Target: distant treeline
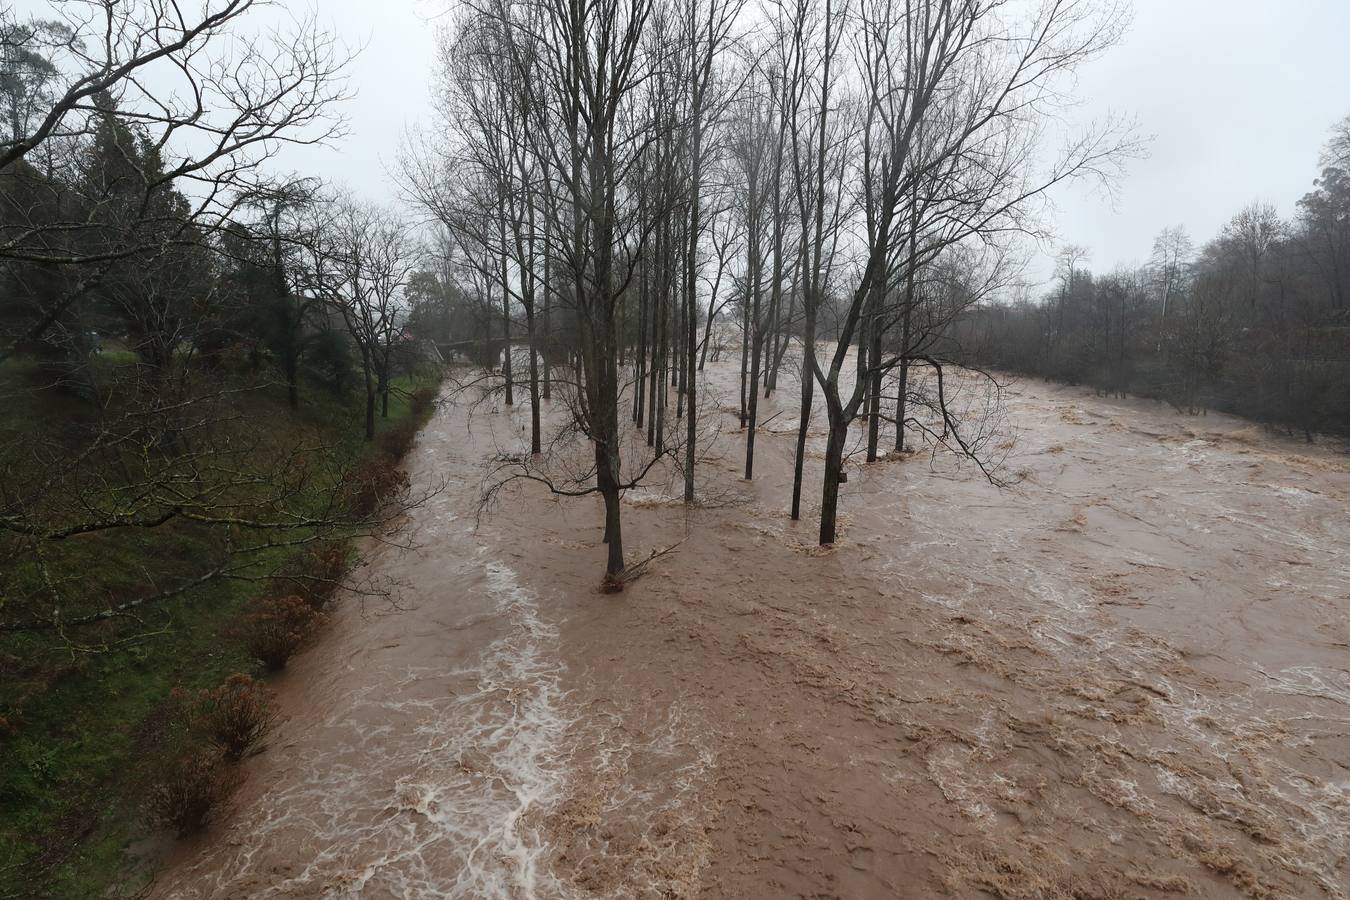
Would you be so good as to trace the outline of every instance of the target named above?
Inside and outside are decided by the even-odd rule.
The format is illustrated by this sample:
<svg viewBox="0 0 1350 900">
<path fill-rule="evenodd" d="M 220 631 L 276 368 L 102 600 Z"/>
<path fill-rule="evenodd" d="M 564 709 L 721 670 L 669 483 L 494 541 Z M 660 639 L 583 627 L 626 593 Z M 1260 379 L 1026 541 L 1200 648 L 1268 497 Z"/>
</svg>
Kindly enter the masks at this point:
<svg viewBox="0 0 1350 900">
<path fill-rule="evenodd" d="M 1183 228 L 1167 228 L 1157 237 L 1149 264 L 1096 275 L 1087 269 L 1088 250 L 1074 246 L 1060 248 L 1056 288 L 1039 300 L 985 307 L 970 315 L 968 339 L 986 366 L 1091 386 L 1105 393 L 1129 393 L 1158 398 L 1194 414 L 1213 408 L 1273 424 L 1312 440 L 1316 433 L 1350 435 L 1350 121 L 1347 117 L 1335 129 L 1321 160 L 1323 169 L 1292 221 L 1284 221 L 1270 205 L 1251 204 L 1240 212 L 1197 253 Z"/>
</svg>

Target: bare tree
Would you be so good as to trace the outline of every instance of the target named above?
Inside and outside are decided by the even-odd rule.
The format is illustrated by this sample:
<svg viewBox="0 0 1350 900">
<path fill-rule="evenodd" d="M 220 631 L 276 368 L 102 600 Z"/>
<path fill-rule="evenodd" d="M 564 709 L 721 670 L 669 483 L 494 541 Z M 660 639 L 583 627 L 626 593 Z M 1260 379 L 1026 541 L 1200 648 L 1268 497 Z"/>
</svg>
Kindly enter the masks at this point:
<svg viewBox="0 0 1350 900">
<path fill-rule="evenodd" d="M 1189 268 L 1194 251 L 1193 244 L 1182 225 L 1163 229 L 1155 239 L 1150 263 L 1152 279 L 1160 301 L 1159 330 L 1159 349 L 1162 342 L 1162 335 L 1166 327 L 1166 319 L 1168 308 L 1176 294 L 1186 290 Z"/>
<path fill-rule="evenodd" d="M 389 210 L 348 199 L 339 201 L 333 214 L 315 233 L 322 235 L 311 247 L 306 287 L 341 318 L 361 357 L 365 397 L 365 438 L 374 439 L 377 398 L 382 403 L 382 414 L 387 416 L 392 357 L 398 348 L 407 311 L 405 292 L 418 263 L 417 248 L 405 223 Z"/>
<path fill-rule="evenodd" d="M 341 76 L 347 60 L 333 38 L 309 20 L 299 22 L 293 32 L 262 39 L 241 31 L 257 0 L 213 0 L 192 15 L 170 0 L 79 0 L 53 7 L 51 27 L 6 27 L 12 51 L 42 55 L 50 67 L 39 91 L 29 91 L 22 122 L 0 146 L 0 172 L 15 178 L 39 168 L 50 176 L 84 139 L 93 136 L 112 103 L 140 143 L 140 173 L 137 197 L 122 199 L 126 213 L 114 224 L 99 216 L 102 197 L 86 197 L 78 218 L 46 216 L 38 209 L 7 217 L 0 229 L 0 260 L 79 268 L 63 291 L 33 311 L 0 348 L 0 359 L 40 338 L 92 289 L 115 261 L 160 252 L 166 244 L 198 242 L 223 227 L 238 203 L 265 181 L 264 166 L 284 145 L 321 143 L 342 134 L 343 122 L 333 114 L 333 103 L 346 95 Z M 167 223 L 155 201 L 170 184 L 190 200 L 190 208 Z"/>
<path fill-rule="evenodd" d="M 619 414 L 623 305 L 637 279 L 652 220 L 639 215 L 636 186 L 640 159 L 653 142 L 644 114 L 642 87 L 658 68 L 642 35 L 652 20 L 653 6 L 649 0 L 605 0 L 583 8 L 550 2 L 520 7 L 488 2 L 470 11 L 462 28 L 492 27 L 509 70 L 501 74 L 518 84 L 527 166 L 541 173 L 538 190 L 547 196 L 538 204 L 548 242 L 543 254 L 554 263 L 554 279 L 566 275 L 567 285 L 557 292 L 574 325 L 572 388 L 569 392 L 570 425 L 592 443 L 593 467 L 584 476 L 574 472 L 561 481 L 539 466 L 524 464 L 510 476 L 544 481 L 561 494 L 600 494 L 605 506 L 606 578 L 615 587 L 622 585 L 625 565 L 619 496 L 661 456 L 652 456 L 630 477 L 623 472 L 625 433 Z"/>
<path fill-rule="evenodd" d="M 1073 177 L 1106 177 L 1131 145 L 1116 127 L 1093 128 L 1069 142 L 1067 149 L 1042 172 L 1037 165 L 1041 118 L 1059 102 L 1056 82 L 1117 39 L 1120 9 L 1088 2 L 1050 4 L 1017 18 L 1005 4 L 978 0 L 863 0 L 856 8 L 852 63 L 862 85 L 852 278 L 834 351 L 823 365 L 813 347 L 807 346 L 807 365 L 822 386 L 829 421 L 819 541 L 827 545 L 835 540 L 838 495 L 847 431 L 859 414 L 877 369 L 887 373 L 903 358 L 927 364 L 941 385 L 947 369 L 961 361 L 935 352 L 890 354 L 870 359 L 864 343 L 854 357 L 851 387 L 841 379 L 854 339 L 871 328 L 887 327 L 890 288 L 913 266 L 925 264 L 953 248 L 976 243 L 997 249 L 999 236 L 1033 229 L 1034 202 L 1052 186 Z M 973 450 L 938 390 L 938 402 L 950 446 L 968 454 Z M 907 254 L 906 226 L 928 236 L 919 259 Z M 925 203 L 925 185 L 937 185 L 938 200 Z M 906 215 L 919 196 L 921 216 Z"/>
</svg>

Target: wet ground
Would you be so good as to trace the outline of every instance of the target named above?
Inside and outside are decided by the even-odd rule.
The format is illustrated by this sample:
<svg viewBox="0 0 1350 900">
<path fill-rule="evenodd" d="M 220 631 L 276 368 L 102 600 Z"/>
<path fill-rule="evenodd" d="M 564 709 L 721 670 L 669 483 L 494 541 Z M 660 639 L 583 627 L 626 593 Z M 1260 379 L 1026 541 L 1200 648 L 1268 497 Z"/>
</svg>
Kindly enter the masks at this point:
<svg viewBox="0 0 1350 900">
<path fill-rule="evenodd" d="M 626 497 L 625 528 L 630 559 L 673 546 L 621 595 L 597 592 L 603 561 L 598 500 L 551 497 L 540 485 L 518 485 L 479 516 L 484 477 L 521 446 L 523 410 L 446 403 L 410 458 L 414 483 L 449 485 L 413 516 L 418 549 L 374 548 L 368 571 L 401 580 L 400 609 L 346 603 L 323 639 L 292 666 L 280 685 L 285 718 L 212 835 L 180 850 L 156 885 L 160 897 L 1346 897 L 1350 880 L 1350 455 L 1288 440 L 1227 416 L 1186 417 L 1153 403 L 1026 381 L 1011 384 L 989 444 L 1008 486 L 993 487 L 974 466 L 924 452 L 849 466 L 839 544 L 816 549 L 812 508 L 797 525 L 787 519 L 796 384 L 790 377 L 762 408 L 756 481 L 743 482 L 734 364 L 710 363 L 697 509 L 672 501 L 679 488 L 660 479 Z M 807 498 L 819 496 L 819 453 L 808 459 Z"/>
</svg>

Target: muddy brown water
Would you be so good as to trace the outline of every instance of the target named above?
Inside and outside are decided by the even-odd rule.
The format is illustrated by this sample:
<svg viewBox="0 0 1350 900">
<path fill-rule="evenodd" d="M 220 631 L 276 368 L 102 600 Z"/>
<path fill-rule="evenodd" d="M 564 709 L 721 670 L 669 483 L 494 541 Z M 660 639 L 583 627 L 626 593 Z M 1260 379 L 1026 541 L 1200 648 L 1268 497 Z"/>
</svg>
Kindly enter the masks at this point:
<svg viewBox="0 0 1350 900">
<path fill-rule="evenodd" d="M 476 503 L 495 456 L 519 451 L 524 411 L 446 403 L 424 433 L 409 463 L 415 485 L 447 485 L 412 517 L 416 550 L 373 547 L 367 571 L 400 580 L 399 608 L 350 602 L 280 682 L 283 720 L 208 838 L 181 846 L 155 883 L 155 897 L 929 897 L 1347 897 L 1350 814 L 1350 457 L 1333 448 L 1306 447 L 1226 416 L 1184 417 L 1149 401 L 1105 399 L 1079 389 L 1015 381 L 996 440 L 1010 486 L 996 489 L 972 467 L 924 452 L 849 468 L 839 545 L 816 549 L 811 509 L 799 525 L 787 520 L 796 385 L 790 377 L 762 408 L 756 481 L 744 482 L 733 363 L 710 363 L 699 508 L 677 504 L 678 486 L 659 480 L 625 498 L 629 558 L 674 546 L 621 596 L 596 592 L 603 561 L 598 501 L 554 498 L 534 484 L 509 491 L 482 517 Z M 819 451 L 808 461 L 807 497 L 819 496 Z"/>
</svg>

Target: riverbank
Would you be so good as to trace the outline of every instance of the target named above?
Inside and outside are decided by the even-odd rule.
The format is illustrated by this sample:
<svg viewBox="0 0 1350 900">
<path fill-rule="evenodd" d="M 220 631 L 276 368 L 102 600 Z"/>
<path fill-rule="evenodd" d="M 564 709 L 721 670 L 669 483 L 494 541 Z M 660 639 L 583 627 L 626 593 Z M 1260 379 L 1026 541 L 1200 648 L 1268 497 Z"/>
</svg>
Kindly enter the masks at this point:
<svg viewBox="0 0 1350 900">
<path fill-rule="evenodd" d="M 260 672 L 259 665 L 228 632 L 241 609 L 266 588 L 256 577 L 216 579 L 159 604 L 113 620 L 94 634 L 72 632 L 68 638 L 42 631 L 4 635 L 1 752 L 5 762 L 0 778 L 0 898 L 115 896 L 138 891 L 147 877 L 126 849 L 158 831 L 147 818 L 146 797 L 156 787 L 174 743 L 171 691 L 215 687 L 233 672 Z M 74 539 L 52 563 L 55 577 L 76 585 L 88 596 L 135 596 L 149 585 L 191 578 L 220 554 L 221 531 L 186 524 L 127 533 L 96 534 Z M 298 412 L 288 406 L 283 385 L 239 390 L 232 409 L 242 424 L 266 423 L 272 443 L 254 448 L 261 455 L 274 446 L 323 447 L 337 459 L 359 459 L 371 449 L 362 441 L 360 415 L 321 386 L 304 390 Z M 80 419 L 83 401 L 10 385 L 6 393 L 19 398 L 4 425 L 7 432 Z M 403 377 L 393 388 L 388 419 L 379 419 L 380 432 L 422 415 L 411 410 L 411 393 L 420 386 L 435 386 L 435 377 Z M 285 568 L 305 547 L 279 547 L 255 560 L 256 575 Z M 271 472 L 275 462 L 242 451 L 229 462 Z M 23 401 L 49 412 L 62 402 L 71 407 L 60 415 L 37 415 Z M 6 570 L 10 589 L 26 573 L 14 564 Z M 232 425 L 226 419 L 220 426 L 228 442 Z M 234 438 L 242 442 L 249 436 L 240 428 Z"/>
</svg>

